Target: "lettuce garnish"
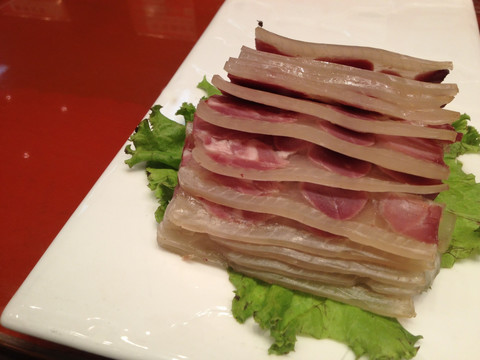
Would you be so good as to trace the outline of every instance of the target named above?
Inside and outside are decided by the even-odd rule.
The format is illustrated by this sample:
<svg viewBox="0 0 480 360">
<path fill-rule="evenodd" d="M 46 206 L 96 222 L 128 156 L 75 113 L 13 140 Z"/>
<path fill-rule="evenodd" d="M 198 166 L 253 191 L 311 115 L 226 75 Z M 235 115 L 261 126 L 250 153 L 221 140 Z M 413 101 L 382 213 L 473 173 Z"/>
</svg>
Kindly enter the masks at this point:
<svg viewBox="0 0 480 360">
<path fill-rule="evenodd" d="M 166 208 L 173 195 L 174 190 L 178 183 L 177 174 L 180 163 L 186 135 L 185 126 L 174 121 L 162 114 L 160 105 L 156 105 L 152 107 L 148 118 L 141 121 L 129 139 L 133 143 L 134 149 L 129 143 L 125 148 L 125 152 L 132 157 L 124 161 L 130 168 L 139 163 L 146 163 L 146 168 L 149 188 L 153 191 L 158 201 L 159 205 L 155 213 L 155 218 L 157 222 L 161 222 L 163 218 Z M 183 103 L 175 115 L 183 115 L 185 122 L 193 121 L 193 117 L 195 110 L 195 105 L 188 103 Z"/>
<path fill-rule="evenodd" d="M 410 359 L 415 356 L 418 350 L 415 344 L 422 337 L 413 335 L 403 328 L 401 324 L 395 319 L 373 314 L 356 307 L 330 300 L 286 289 L 280 286 L 267 284 L 262 282 L 229 270 L 229 277 L 236 289 L 232 305 L 232 312 L 236 320 L 242 323 L 252 316 L 262 329 L 269 330 L 274 341 L 268 351 L 272 354 L 282 355 L 294 350 L 297 335 L 304 335 L 313 337 L 317 339 L 332 339 L 348 345 L 358 358 L 367 355 L 371 360 L 378 359 Z"/>
<path fill-rule="evenodd" d="M 310 336 L 319 339 L 331 339 L 347 344 L 357 357 L 366 356 L 370 359 L 412 359 L 418 351 L 417 341 L 423 337 L 410 334 L 397 320 L 368 312 L 353 306 L 268 284 L 229 270 L 229 279 L 236 288 L 232 306 L 232 312 L 236 320 L 242 323 L 252 316 L 262 329 L 269 330 L 274 342 L 268 351 L 273 354 L 285 354 L 293 350 L 298 335 Z M 457 260 L 480 254 L 480 184 L 476 183 L 473 175 L 464 173 L 458 155 L 480 152 L 480 139 L 478 131 L 467 124 L 470 118 L 464 114 L 453 126 L 464 135 L 462 140 L 450 146 L 449 152 L 445 154 L 445 161 L 450 168 L 451 173 L 447 181 L 450 190 L 440 193 L 436 200 L 446 204 L 447 210 L 456 214 L 457 219 L 451 245 L 442 258 L 442 267 L 452 267 Z M 185 140 L 185 126 L 168 118 L 161 113 L 161 106 L 157 105 L 152 108 L 148 118 L 141 122 L 129 140 L 133 143 L 126 146 L 125 152 L 132 156 L 124 162 L 130 167 L 140 163 L 145 163 L 150 188 L 158 200 L 159 206 L 155 214 L 156 221 L 160 223 L 177 184 L 177 173 Z M 193 121 L 195 106 L 190 103 L 184 103 L 175 114 L 183 116 L 185 123 Z M 221 93 L 207 81 L 205 77 L 197 86 L 206 92 L 206 97 Z"/>
<path fill-rule="evenodd" d="M 450 146 L 449 150 L 445 155 L 445 163 L 450 167 L 450 174 L 446 182 L 449 186 L 448 190 L 440 193 L 435 200 L 446 204 L 446 210 L 455 214 L 457 218 L 450 246 L 442 256 L 441 266 L 445 268 L 451 268 L 457 260 L 468 258 L 480 254 L 480 183 L 476 183 L 474 175 L 463 172 L 461 162 L 458 158 L 460 155 L 480 152 L 480 137 L 478 131 L 467 123 L 471 118 L 467 115 L 462 115 L 453 125 L 457 131 L 463 134 L 461 141 L 455 143 Z"/>
<path fill-rule="evenodd" d="M 129 143 L 126 147 L 124 151 L 132 157 L 124 162 L 131 167 L 138 163 L 146 162 L 147 166 L 153 167 L 164 168 L 178 169 L 181 160 L 182 150 L 185 139 L 185 127 L 164 116 L 160 111 L 162 107 L 159 104 L 152 107 L 149 119 L 144 119 L 137 127 L 134 134 L 129 139 L 134 145 L 134 150 Z"/>
<path fill-rule="evenodd" d="M 219 90 L 214 86 L 207 80 L 206 76 L 204 76 L 202 80 L 196 87 L 204 91 L 206 95 L 205 94 L 204 98 L 207 98 L 214 95 L 221 95 L 221 91 Z"/>
</svg>

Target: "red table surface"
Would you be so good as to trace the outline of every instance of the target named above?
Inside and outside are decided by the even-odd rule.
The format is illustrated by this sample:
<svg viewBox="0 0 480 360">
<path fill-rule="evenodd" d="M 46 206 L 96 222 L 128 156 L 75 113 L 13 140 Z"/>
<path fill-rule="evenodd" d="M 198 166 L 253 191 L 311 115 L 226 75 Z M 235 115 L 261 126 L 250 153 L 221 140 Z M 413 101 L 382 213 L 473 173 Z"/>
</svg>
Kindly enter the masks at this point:
<svg viewBox="0 0 480 360">
<path fill-rule="evenodd" d="M 144 116 L 211 20 L 223 1 L 218 0 L 87 0 L 0 0 L 0 128 L 2 150 L 0 228 L 0 313 L 70 216 Z M 86 355 L 0 327 L 0 358 L 19 357 L 18 352 L 41 357 L 57 356 L 61 358 Z"/>
</svg>

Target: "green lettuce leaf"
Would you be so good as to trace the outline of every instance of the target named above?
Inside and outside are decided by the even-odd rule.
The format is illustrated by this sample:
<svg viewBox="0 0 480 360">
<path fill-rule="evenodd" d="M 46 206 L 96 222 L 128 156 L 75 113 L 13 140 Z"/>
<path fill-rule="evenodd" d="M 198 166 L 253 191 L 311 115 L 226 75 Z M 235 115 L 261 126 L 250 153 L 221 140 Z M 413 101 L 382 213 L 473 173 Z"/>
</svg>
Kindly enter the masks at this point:
<svg viewBox="0 0 480 360">
<path fill-rule="evenodd" d="M 456 131 L 463 134 L 461 141 L 455 143 L 449 146 L 449 150 L 445 155 L 445 159 L 454 159 L 461 155 L 468 153 L 478 153 L 480 150 L 480 136 L 478 131 L 472 126 L 468 125 L 468 123 L 471 119 L 467 114 L 463 114 L 459 119 L 452 124 Z"/>
<path fill-rule="evenodd" d="M 155 218 L 157 222 L 162 222 L 166 208 L 173 196 L 174 190 L 178 183 L 177 170 L 165 168 L 158 168 L 146 167 L 148 182 L 148 187 L 153 191 L 155 196 L 158 200 L 159 206 L 155 213 Z"/>
<path fill-rule="evenodd" d="M 480 137 L 478 131 L 467 123 L 470 119 L 468 115 L 462 115 L 462 117 L 453 124 L 456 130 L 463 134 L 462 140 L 451 145 L 448 152 L 445 155 L 445 161 L 450 169 L 450 174 L 446 182 L 449 186 L 448 190 L 441 193 L 437 196 L 436 201 L 446 204 L 446 210 L 455 214 L 457 218 L 451 242 L 446 252 L 442 255 L 441 266 L 445 268 L 451 268 L 457 260 L 468 258 L 480 254 L 480 183 L 476 183 L 475 175 L 467 174 L 462 170 L 462 164 L 457 157 L 464 154 L 480 152 Z"/>
<path fill-rule="evenodd" d="M 129 143 L 124 151 L 132 157 L 124 161 L 130 168 L 139 163 L 146 162 L 147 166 L 154 167 L 178 169 L 181 159 L 182 151 L 185 138 L 185 126 L 174 121 L 164 116 L 160 111 L 162 107 L 159 105 L 154 105 L 148 119 L 142 120 L 129 140 L 134 144 L 134 149 Z"/>
<path fill-rule="evenodd" d="M 149 187 L 153 192 L 158 201 L 159 205 L 155 213 L 155 218 L 157 222 L 162 221 L 164 213 L 169 202 L 173 196 L 174 190 L 178 183 L 177 174 L 180 163 L 185 140 L 186 132 L 185 126 L 174 121 L 165 116 L 161 112 L 161 106 L 157 105 L 152 107 L 151 112 L 147 119 L 142 120 L 129 140 L 133 143 L 133 149 L 130 143 L 125 147 L 125 152 L 132 156 L 124 162 L 130 167 L 140 163 L 145 163 Z M 185 122 L 192 121 L 195 108 L 192 104 L 184 103 L 181 108 L 177 111 L 177 115 L 184 115 Z"/>
<path fill-rule="evenodd" d="M 184 102 L 174 115 L 181 115 L 184 117 L 185 123 L 192 122 L 193 122 L 194 116 L 196 109 L 194 105 L 190 103 Z"/>
<path fill-rule="evenodd" d="M 141 121 L 129 140 L 133 144 L 128 144 L 125 148 L 125 152 L 132 157 L 124 161 L 130 168 L 140 163 L 145 163 L 149 187 L 153 192 L 158 201 L 159 205 L 155 212 L 155 218 L 157 222 L 161 222 L 169 202 L 173 196 L 174 190 L 178 183 L 177 174 L 181 160 L 186 134 L 185 125 L 176 122 L 162 114 L 160 104 L 152 107 L 148 118 Z M 185 124 L 193 121 L 196 109 L 193 104 L 184 102 L 175 114 L 183 116 Z M 206 93 L 205 98 L 221 92 L 206 80 L 205 76 L 202 81 L 198 84 L 198 88 L 203 89 Z"/>
<path fill-rule="evenodd" d="M 286 289 L 282 287 L 265 283 L 229 270 L 229 277 L 236 289 L 234 298 L 232 302 L 232 312 L 236 320 L 242 323 L 252 316 L 262 329 L 268 329 L 274 341 L 269 349 L 269 353 L 280 355 L 294 350 L 297 335 L 310 336 L 319 339 L 331 339 L 346 344 L 353 351 L 357 358 L 366 355 L 372 360 L 381 359 L 412 359 L 416 354 L 419 348 L 414 345 L 423 337 L 413 335 L 406 330 L 402 326 L 396 319 L 380 316 L 360 309 L 360 308 Z"/>
<path fill-rule="evenodd" d="M 204 98 L 207 98 L 214 95 L 221 95 L 221 92 L 206 79 L 206 76 L 204 76 L 202 80 L 197 86 L 197 88 L 198 88 L 205 91 L 206 95 Z"/>
</svg>

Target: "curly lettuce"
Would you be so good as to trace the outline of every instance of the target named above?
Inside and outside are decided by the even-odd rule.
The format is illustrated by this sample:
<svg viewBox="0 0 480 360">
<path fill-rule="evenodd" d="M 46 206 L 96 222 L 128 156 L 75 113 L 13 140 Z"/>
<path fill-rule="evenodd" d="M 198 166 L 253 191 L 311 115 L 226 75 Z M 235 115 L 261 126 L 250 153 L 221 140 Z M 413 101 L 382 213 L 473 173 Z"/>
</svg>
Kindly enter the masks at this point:
<svg viewBox="0 0 480 360">
<path fill-rule="evenodd" d="M 160 105 L 156 105 L 151 108 L 149 117 L 141 121 L 129 139 L 132 144 L 128 144 L 125 148 L 125 153 L 132 156 L 124 162 L 130 167 L 140 163 L 145 163 L 148 181 L 148 186 L 153 192 L 158 201 L 159 205 L 155 213 L 155 218 L 157 222 L 161 222 L 169 202 L 173 196 L 174 190 L 178 183 L 177 176 L 178 169 L 181 161 L 182 153 L 186 135 L 186 129 L 184 125 L 176 122 L 162 114 Z M 183 103 L 176 113 L 176 115 L 182 115 L 186 123 L 193 120 L 195 109 L 195 105 L 188 103 Z"/>
<path fill-rule="evenodd" d="M 457 219 L 455 225 L 450 246 L 442 256 L 441 266 L 445 268 L 451 268 L 457 260 L 468 258 L 480 254 L 480 183 L 477 183 L 474 175 L 465 173 L 462 169 L 462 164 L 458 157 L 465 154 L 480 153 L 480 137 L 478 131 L 473 127 L 468 124 L 470 117 L 464 113 L 457 121 L 453 123 L 454 128 L 463 135 L 461 140 L 451 145 L 444 158 L 445 162 L 450 167 L 450 174 L 446 182 L 450 188 L 437 196 L 436 201 L 443 202 L 446 206 L 446 210 L 455 214 Z"/>
<path fill-rule="evenodd" d="M 291 290 L 275 285 L 271 285 L 229 270 L 229 279 L 235 287 L 235 296 L 232 302 L 232 313 L 238 322 L 243 323 L 252 316 L 262 329 L 268 330 L 274 341 L 268 350 L 270 354 L 282 355 L 294 350 L 297 335 L 309 336 L 319 339 L 332 339 L 348 345 L 357 357 L 368 356 L 370 360 L 389 359 L 412 359 L 416 354 L 419 347 L 414 345 L 423 337 L 411 334 L 395 319 L 377 315 L 353 306 Z"/>
</svg>

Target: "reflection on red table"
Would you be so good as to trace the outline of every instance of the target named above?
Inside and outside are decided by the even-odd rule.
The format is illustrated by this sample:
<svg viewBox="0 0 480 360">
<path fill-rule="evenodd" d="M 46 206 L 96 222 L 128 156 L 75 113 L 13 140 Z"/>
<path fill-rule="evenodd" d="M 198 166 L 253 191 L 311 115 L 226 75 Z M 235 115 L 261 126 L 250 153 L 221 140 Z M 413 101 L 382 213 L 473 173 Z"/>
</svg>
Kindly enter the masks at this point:
<svg viewBox="0 0 480 360">
<path fill-rule="evenodd" d="M 0 240 L 0 313 L 78 205 L 156 99 L 221 5 L 221 0 L 132 0 L 14 0 L 0 1 L 0 117 L 2 154 L 0 217 L 2 221 Z M 51 345 L 0 327 L 0 345 L 14 347 L 47 346 Z"/>
</svg>

